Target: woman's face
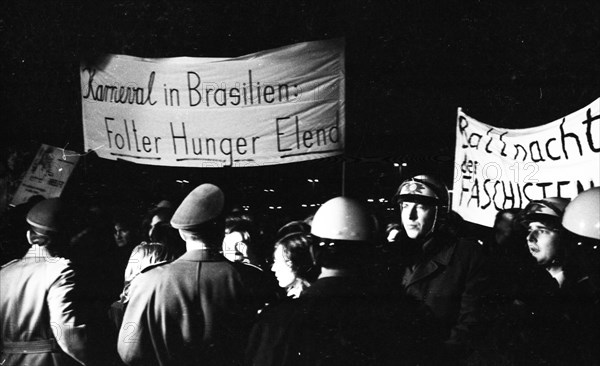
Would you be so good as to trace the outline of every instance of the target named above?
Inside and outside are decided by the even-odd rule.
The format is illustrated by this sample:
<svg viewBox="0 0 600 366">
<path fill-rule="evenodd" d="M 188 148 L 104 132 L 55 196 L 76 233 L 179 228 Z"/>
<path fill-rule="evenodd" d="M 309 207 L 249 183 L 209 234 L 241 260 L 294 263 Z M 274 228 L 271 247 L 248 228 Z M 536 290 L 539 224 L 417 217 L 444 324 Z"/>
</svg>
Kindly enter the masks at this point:
<svg viewBox="0 0 600 366">
<path fill-rule="evenodd" d="M 283 246 L 279 245 L 275 248 L 274 255 L 274 261 L 271 269 L 274 272 L 277 279 L 280 287 L 285 288 L 292 284 L 296 280 L 296 276 L 291 267 L 291 261 L 284 256 Z"/>
<path fill-rule="evenodd" d="M 559 242 L 559 233 L 540 222 L 531 222 L 528 226 L 529 233 L 527 236 L 527 242 L 530 253 L 536 260 L 539 265 L 549 265 L 558 256 Z"/>
<path fill-rule="evenodd" d="M 116 243 L 118 247 L 122 247 L 131 244 L 132 236 L 133 236 L 131 230 L 125 227 L 118 223 L 114 225 L 114 238 Z"/>
</svg>

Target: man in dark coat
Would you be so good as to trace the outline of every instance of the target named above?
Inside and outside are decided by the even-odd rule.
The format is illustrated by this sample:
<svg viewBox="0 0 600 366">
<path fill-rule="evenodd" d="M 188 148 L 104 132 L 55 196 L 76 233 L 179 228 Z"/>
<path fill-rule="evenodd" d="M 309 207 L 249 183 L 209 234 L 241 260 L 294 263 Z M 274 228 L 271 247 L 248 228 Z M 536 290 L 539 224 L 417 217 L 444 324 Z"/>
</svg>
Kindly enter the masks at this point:
<svg viewBox="0 0 600 366">
<path fill-rule="evenodd" d="M 400 205 L 402 223 L 407 239 L 400 244 L 406 247 L 403 251 L 407 256 L 403 258 L 405 267 L 401 280 L 408 294 L 412 295 L 426 304 L 442 324 L 446 335 L 446 343 L 453 351 L 462 352 L 482 328 L 481 300 L 488 285 L 485 262 L 481 246 L 474 242 L 457 238 L 450 228 L 447 190 L 444 184 L 432 177 L 420 174 L 400 184 L 396 197 Z"/>
<path fill-rule="evenodd" d="M 61 256 L 61 249 L 68 245 L 65 236 L 67 209 L 63 202 L 57 198 L 41 201 L 30 210 L 27 216 L 27 221 L 30 227 L 27 237 L 31 247 L 24 257 L 8 263 L 0 269 L 0 364 L 4 366 L 15 365 L 67 365 L 88 364 L 91 359 L 87 340 L 88 332 L 86 324 L 82 321 L 80 308 L 75 289 L 75 274 L 70 261 Z"/>
<path fill-rule="evenodd" d="M 247 363 L 258 366 L 281 365 L 394 365 L 438 364 L 442 360 L 437 357 L 442 348 L 426 314 L 420 312 L 416 301 L 405 296 L 394 296 L 392 291 L 383 291 L 365 276 L 365 269 L 373 255 L 373 220 L 356 201 L 343 197 L 337 197 L 323 204 L 314 217 L 311 233 L 317 237 L 311 248 L 311 253 L 317 265 L 321 266 L 321 273 L 317 281 L 296 299 L 285 302 L 278 306 L 264 311 L 252 332 L 247 350 Z"/>
<path fill-rule="evenodd" d="M 132 281 L 130 289 L 130 298 L 119 335 L 118 351 L 123 361 L 129 365 L 212 365 L 235 364 L 240 362 L 250 327 L 261 304 L 254 295 L 252 286 L 245 282 L 243 274 L 219 253 L 224 233 L 224 219 L 223 215 L 224 195 L 218 187 L 210 184 L 203 184 L 190 193 L 178 208 L 171 220 L 171 225 L 179 231 L 186 244 L 187 252 L 172 263 L 145 270 Z"/>
</svg>

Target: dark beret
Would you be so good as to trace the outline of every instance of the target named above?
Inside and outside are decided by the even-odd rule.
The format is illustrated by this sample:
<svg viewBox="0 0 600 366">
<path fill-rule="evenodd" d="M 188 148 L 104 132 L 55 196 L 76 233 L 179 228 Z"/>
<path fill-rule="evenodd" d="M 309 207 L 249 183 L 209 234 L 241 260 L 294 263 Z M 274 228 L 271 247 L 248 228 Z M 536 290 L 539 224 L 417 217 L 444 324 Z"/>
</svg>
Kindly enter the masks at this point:
<svg viewBox="0 0 600 366">
<path fill-rule="evenodd" d="M 224 195 L 220 188 L 211 184 L 202 184 L 194 189 L 182 202 L 175 212 L 170 222 L 172 227 L 178 229 L 191 229 L 216 218 L 223 212 L 224 204 Z"/>
</svg>

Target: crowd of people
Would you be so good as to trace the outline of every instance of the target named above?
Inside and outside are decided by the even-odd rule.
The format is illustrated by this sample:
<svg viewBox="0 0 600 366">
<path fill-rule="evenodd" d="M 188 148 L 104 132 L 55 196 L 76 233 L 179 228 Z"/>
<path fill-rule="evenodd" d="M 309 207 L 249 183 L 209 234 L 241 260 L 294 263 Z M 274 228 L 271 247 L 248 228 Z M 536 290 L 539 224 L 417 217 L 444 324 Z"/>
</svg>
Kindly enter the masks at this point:
<svg viewBox="0 0 600 366">
<path fill-rule="evenodd" d="M 150 208 L 142 219 L 123 209 L 118 212 L 106 212 L 98 205 L 87 205 L 85 214 L 77 215 L 64 199 L 36 197 L 6 213 L 2 226 L 2 268 L 0 272 L 0 365 L 416 365 L 600 365 L 600 188 L 590 188 L 572 200 L 555 197 L 532 201 L 523 209 L 500 210 L 488 237 L 470 237 L 459 215 L 451 211 L 447 186 L 431 175 L 418 175 L 401 183 L 394 197 L 399 213 L 397 220 L 385 223 L 355 199 L 337 196 L 323 203 L 313 216 L 286 223 L 272 232 L 246 210 L 227 210 L 227 194 L 214 184 L 205 183 L 195 188 L 179 205 L 165 200 Z"/>
</svg>

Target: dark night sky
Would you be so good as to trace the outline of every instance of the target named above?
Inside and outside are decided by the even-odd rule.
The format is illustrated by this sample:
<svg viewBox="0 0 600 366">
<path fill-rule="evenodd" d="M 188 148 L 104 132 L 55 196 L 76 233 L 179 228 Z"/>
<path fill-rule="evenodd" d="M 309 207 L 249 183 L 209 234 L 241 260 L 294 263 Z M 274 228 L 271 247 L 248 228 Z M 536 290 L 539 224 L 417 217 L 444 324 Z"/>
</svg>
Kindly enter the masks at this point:
<svg viewBox="0 0 600 366">
<path fill-rule="evenodd" d="M 408 173 L 435 169 L 447 180 L 451 180 L 456 108 L 461 107 L 471 116 L 498 127 L 521 128 L 548 123 L 581 108 L 600 96 L 600 3 L 596 1 L 441 1 L 437 3 L 426 1 L 379 2 L 373 1 L 268 1 L 226 2 L 225 3 L 117 1 L 113 3 L 98 1 L 82 1 L 60 5 L 44 1 L 6 1 L 0 14 L 1 50 L 0 108 L 2 146 L 11 144 L 35 150 L 41 142 L 81 151 L 83 147 L 78 66 L 80 61 L 108 52 L 146 57 L 192 56 L 197 57 L 238 56 L 297 42 L 337 37 L 346 37 L 347 105 L 347 155 L 363 162 L 347 164 L 347 190 L 356 194 L 390 194 L 399 179 L 389 167 L 395 158 L 410 162 Z M 284 185 L 281 175 L 305 182 L 307 171 L 327 174 L 334 161 L 300 164 L 241 173 L 250 187 L 236 188 L 239 195 L 278 179 Z M 152 174 L 197 177 L 192 173 L 175 168 L 159 171 L 136 166 L 129 178 L 135 181 Z M 201 172 L 217 180 L 238 180 L 237 172 Z M 99 179 L 89 168 L 83 175 L 81 184 Z M 314 199 L 337 193 L 328 188 L 325 177 L 321 194 Z M 108 162 L 95 162 L 98 169 L 112 169 Z M 366 179 L 376 182 L 374 192 L 368 192 Z M 331 187 L 339 186 L 339 179 L 330 178 Z"/>
</svg>

